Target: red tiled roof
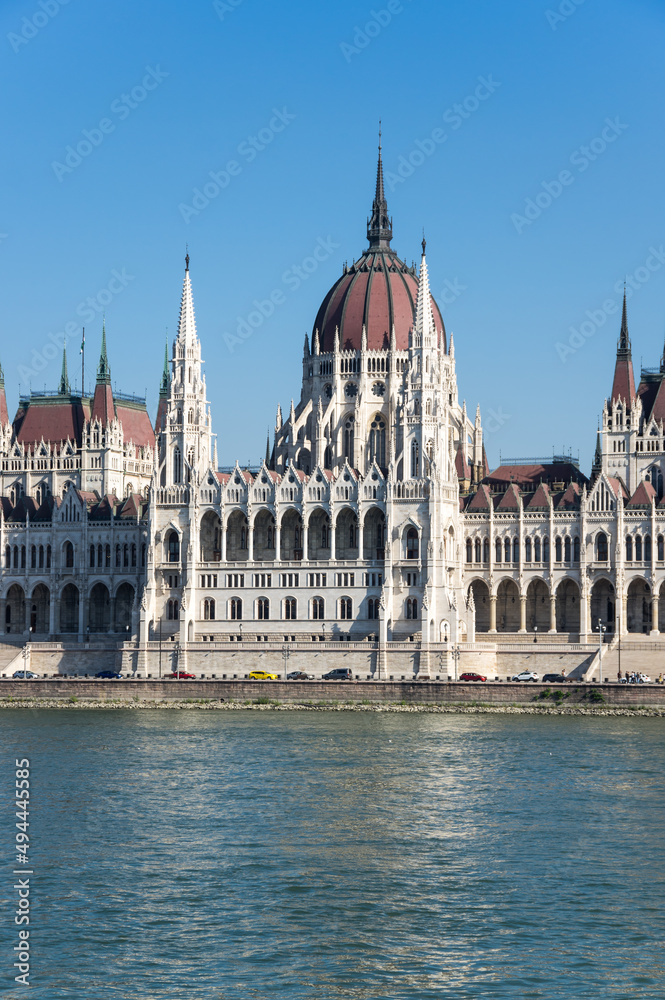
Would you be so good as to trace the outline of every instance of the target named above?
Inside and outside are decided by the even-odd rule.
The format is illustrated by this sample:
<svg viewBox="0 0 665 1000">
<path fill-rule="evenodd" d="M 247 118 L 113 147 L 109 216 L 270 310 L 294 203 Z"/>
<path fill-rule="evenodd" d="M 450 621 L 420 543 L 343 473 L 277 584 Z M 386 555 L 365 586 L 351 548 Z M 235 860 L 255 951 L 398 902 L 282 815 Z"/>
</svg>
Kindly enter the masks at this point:
<svg viewBox="0 0 665 1000">
<path fill-rule="evenodd" d="M 37 445 L 42 440 L 58 444 L 68 440 L 80 447 L 82 439 L 82 430 L 84 421 L 89 419 L 90 412 L 88 400 L 73 399 L 66 398 L 56 399 L 45 397 L 36 397 L 20 405 L 14 420 L 14 429 L 17 441 L 28 447 Z"/>
<path fill-rule="evenodd" d="M 545 483 L 541 483 L 526 506 L 526 509 L 549 509 L 549 494 L 550 496 L 549 486 Z"/>
<path fill-rule="evenodd" d="M 606 477 L 613 491 L 617 497 L 621 495 L 624 500 L 628 497 L 628 493 L 620 479 L 613 477 Z"/>
<path fill-rule="evenodd" d="M 478 490 L 470 499 L 466 507 L 466 510 L 471 511 L 476 510 L 481 511 L 490 510 L 491 504 L 491 499 L 489 487 L 486 485 L 481 485 Z"/>
<path fill-rule="evenodd" d="M 518 487 L 512 482 L 494 509 L 498 510 L 515 510 L 519 509 L 519 500 L 520 492 Z"/>
<path fill-rule="evenodd" d="M 146 409 L 142 406 L 133 406 L 118 402 L 116 409 L 118 419 L 122 426 L 125 443 L 131 441 L 138 447 L 147 447 L 153 449 L 155 444 L 155 434 Z"/>
<path fill-rule="evenodd" d="M 95 387 L 92 409 L 91 419 L 98 419 L 105 428 L 107 423 L 113 421 L 116 415 L 112 390 L 109 384 L 105 385 L 99 384 Z"/>
<path fill-rule="evenodd" d="M 645 415 L 646 418 L 650 420 L 652 418 L 658 422 L 665 421 L 665 379 L 660 382 L 650 413 Z"/>
<path fill-rule="evenodd" d="M 168 409 L 168 403 L 166 399 L 160 397 L 158 406 L 154 429 L 156 436 L 162 429 L 163 425 Z"/>
<path fill-rule="evenodd" d="M 0 386 L 0 425 L 5 426 L 9 421 L 8 410 L 4 385 Z"/>
<path fill-rule="evenodd" d="M 616 363 L 611 398 L 613 402 L 621 398 L 627 405 L 630 408 L 635 397 L 635 386 L 632 362 L 630 356 L 617 357 Z"/>
<path fill-rule="evenodd" d="M 470 481 L 471 477 L 471 470 L 462 446 L 461 441 L 458 446 L 455 458 L 455 467 L 459 479 Z"/>
<path fill-rule="evenodd" d="M 571 483 L 568 487 L 556 500 L 555 507 L 558 510 L 574 510 L 579 509 L 581 500 L 581 490 L 579 484 L 575 483 Z"/>
<path fill-rule="evenodd" d="M 652 498 L 657 496 L 656 491 L 651 483 L 643 480 L 639 485 L 630 499 L 627 503 L 625 507 L 641 507 L 645 506 L 650 507 L 652 502 Z"/>
<path fill-rule="evenodd" d="M 368 350 L 386 350 L 389 346 L 391 331 L 394 324 L 397 350 L 407 350 L 409 334 L 415 323 L 415 308 L 418 290 L 418 279 L 391 249 L 368 249 L 336 282 L 325 297 L 316 317 L 313 329 L 319 331 L 320 350 L 325 353 L 332 352 L 336 327 L 339 328 L 340 348 L 344 350 L 360 350 L 363 324 L 366 329 Z M 445 328 L 440 310 L 431 297 L 435 328 L 443 332 L 445 346 Z"/>
<path fill-rule="evenodd" d="M 574 463 L 562 462 L 543 464 L 531 464 L 501 465 L 482 480 L 494 486 L 504 486 L 511 481 L 521 485 L 535 484 L 541 481 L 549 483 L 574 481 L 583 483 L 588 481 Z"/>
</svg>

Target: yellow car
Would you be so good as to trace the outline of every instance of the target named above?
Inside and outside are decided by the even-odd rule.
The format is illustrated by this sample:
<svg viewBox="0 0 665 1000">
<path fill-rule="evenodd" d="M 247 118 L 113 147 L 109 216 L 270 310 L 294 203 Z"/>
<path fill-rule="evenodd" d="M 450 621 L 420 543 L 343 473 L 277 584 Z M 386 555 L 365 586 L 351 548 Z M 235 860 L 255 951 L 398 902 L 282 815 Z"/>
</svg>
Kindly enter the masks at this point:
<svg viewBox="0 0 665 1000">
<path fill-rule="evenodd" d="M 250 672 L 249 679 L 254 680 L 277 680 L 279 679 L 277 674 L 272 673 L 260 670 L 255 670 Z"/>
</svg>

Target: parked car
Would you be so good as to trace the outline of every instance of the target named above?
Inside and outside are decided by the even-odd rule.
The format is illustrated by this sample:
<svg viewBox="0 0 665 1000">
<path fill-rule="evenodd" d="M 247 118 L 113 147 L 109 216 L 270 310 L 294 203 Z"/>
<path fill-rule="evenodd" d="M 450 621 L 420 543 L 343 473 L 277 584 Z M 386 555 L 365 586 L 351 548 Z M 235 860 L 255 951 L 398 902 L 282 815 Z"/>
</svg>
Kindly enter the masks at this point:
<svg viewBox="0 0 665 1000">
<path fill-rule="evenodd" d="M 549 673 L 544 675 L 542 679 L 543 683 L 562 683 L 566 681 L 565 675 L 561 674 L 553 673 Z"/>
<path fill-rule="evenodd" d="M 34 679 L 39 678 L 37 674 L 29 670 L 17 670 L 13 675 L 13 679 Z"/>
<path fill-rule="evenodd" d="M 352 680 L 353 678 L 352 670 L 349 668 L 336 668 L 323 675 L 322 679 L 327 680 Z"/>
<path fill-rule="evenodd" d="M 122 675 L 114 670 L 103 670 L 96 673 L 95 677 L 102 679 L 121 679 Z"/>
<path fill-rule="evenodd" d="M 165 676 L 165 679 L 196 679 L 196 675 L 194 674 L 182 671 L 178 671 Z"/>
<path fill-rule="evenodd" d="M 484 676 L 477 673 L 471 672 L 466 672 L 460 676 L 459 680 L 465 682 L 486 682 L 487 678 Z"/>
<path fill-rule="evenodd" d="M 309 680 L 314 679 L 314 676 L 298 670 L 294 670 L 287 674 L 287 680 Z"/>
<path fill-rule="evenodd" d="M 249 680 L 259 680 L 263 681 L 274 680 L 278 680 L 279 678 L 277 674 L 261 670 L 254 670 L 249 673 Z"/>
<path fill-rule="evenodd" d="M 533 671 L 523 671 L 518 674 L 513 676 L 512 679 L 513 682 L 530 682 L 528 681 L 536 682 L 540 679 L 537 673 Z"/>
</svg>

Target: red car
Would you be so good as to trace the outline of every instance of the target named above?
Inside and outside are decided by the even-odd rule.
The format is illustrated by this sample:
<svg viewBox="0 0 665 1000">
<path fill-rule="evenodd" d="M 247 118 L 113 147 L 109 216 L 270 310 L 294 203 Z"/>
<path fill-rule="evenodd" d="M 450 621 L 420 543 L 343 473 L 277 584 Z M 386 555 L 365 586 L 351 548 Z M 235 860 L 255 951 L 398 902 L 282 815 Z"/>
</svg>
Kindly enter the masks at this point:
<svg viewBox="0 0 665 1000">
<path fill-rule="evenodd" d="M 181 671 L 179 672 L 175 672 L 169 675 L 166 675 L 165 679 L 196 679 L 196 675 L 188 672 Z"/>
<path fill-rule="evenodd" d="M 486 682 L 487 678 L 477 673 L 469 672 L 462 674 L 459 679 L 464 682 Z"/>
</svg>

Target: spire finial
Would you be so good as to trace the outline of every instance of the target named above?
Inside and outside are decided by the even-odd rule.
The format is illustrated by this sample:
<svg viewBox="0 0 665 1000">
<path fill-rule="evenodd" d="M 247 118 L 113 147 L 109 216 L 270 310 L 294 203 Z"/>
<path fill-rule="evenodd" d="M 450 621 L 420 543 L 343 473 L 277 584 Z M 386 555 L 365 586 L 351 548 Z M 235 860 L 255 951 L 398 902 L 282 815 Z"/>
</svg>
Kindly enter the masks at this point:
<svg viewBox="0 0 665 1000">
<path fill-rule="evenodd" d="M 164 363 L 159 392 L 160 397 L 164 397 L 168 396 L 169 385 L 170 383 L 168 360 L 168 331 L 165 340 L 165 344 Z"/>
<path fill-rule="evenodd" d="M 186 271 L 189 271 L 190 255 L 189 257 L 188 248 L 188 244 L 186 244 L 186 255 L 185 257 Z"/>
<path fill-rule="evenodd" d="M 422 247 L 422 253 L 424 257 L 426 250 L 426 242 L 424 228 L 423 226 L 423 236 L 421 245 Z"/>
<path fill-rule="evenodd" d="M 389 249 L 392 236 L 392 220 L 388 215 L 387 203 L 385 198 L 382 159 L 382 139 L 381 122 L 379 122 L 379 139 L 377 173 L 375 195 L 372 207 L 372 213 L 367 226 L 367 235 L 370 245 L 370 249 Z"/>
<path fill-rule="evenodd" d="M 61 375 L 58 391 L 60 395 L 70 395 L 70 386 L 68 376 L 67 367 L 66 348 L 63 344 L 63 353 Z"/>
<path fill-rule="evenodd" d="M 105 313 L 103 319 L 102 339 L 99 364 L 98 364 L 96 381 L 97 385 L 111 385 L 111 376 L 110 367 L 107 354 L 105 327 Z"/>
<path fill-rule="evenodd" d="M 627 307 L 626 284 L 624 281 L 623 307 L 622 312 L 622 319 L 618 347 L 618 351 L 630 352 L 631 348 L 630 339 L 628 331 L 627 316 Z"/>
</svg>

